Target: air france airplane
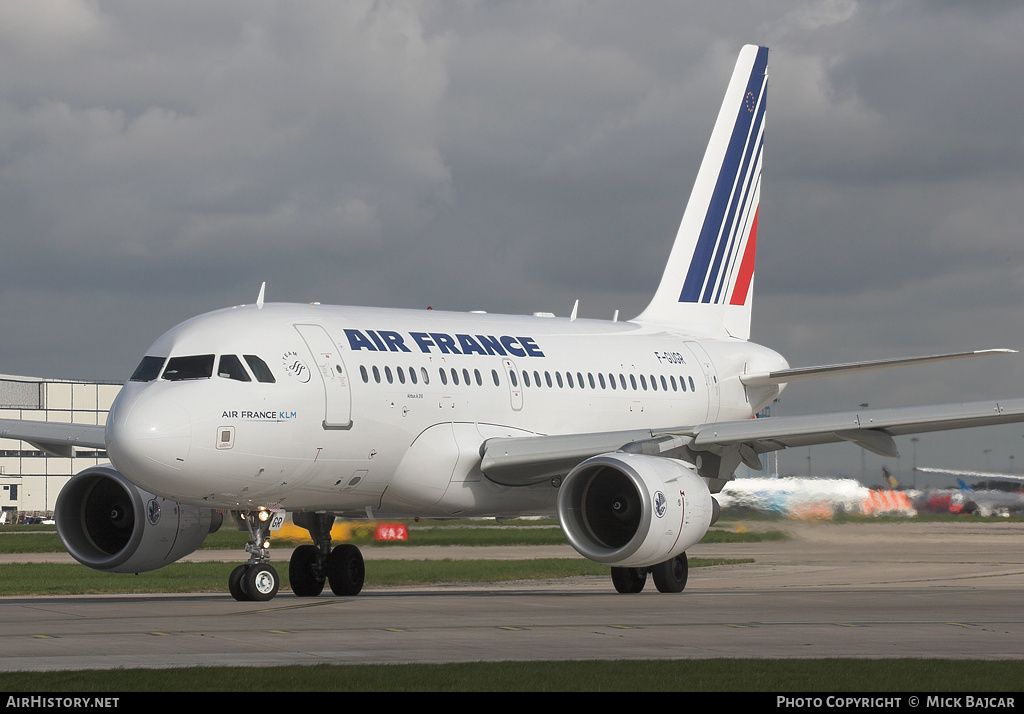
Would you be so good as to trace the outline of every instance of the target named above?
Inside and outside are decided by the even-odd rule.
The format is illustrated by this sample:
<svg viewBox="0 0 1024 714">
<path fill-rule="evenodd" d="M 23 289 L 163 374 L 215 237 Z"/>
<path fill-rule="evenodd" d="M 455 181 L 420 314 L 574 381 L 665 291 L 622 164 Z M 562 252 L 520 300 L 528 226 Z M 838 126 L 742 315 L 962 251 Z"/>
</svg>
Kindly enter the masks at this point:
<svg viewBox="0 0 1024 714">
<path fill-rule="evenodd" d="M 326 583 L 335 595 L 355 596 L 364 584 L 363 556 L 352 544 L 331 545 L 331 527 L 336 518 L 491 517 L 556 514 L 568 542 L 584 557 L 609 566 L 619 592 L 640 592 L 650 574 L 660 592 L 680 592 L 687 581 L 686 549 L 699 542 L 720 513 L 715 497 L 741 463 L 760 470 L 760 454 L 785 448 L 846 441 L 887 457 L 897 454 L 893 436 L 1024 420 L 1024 400 L 753 419 L 790 381 L 1002 352 L 998 350 L 794 369 L 775 351 L 749 342 L 766 106 L 767 48 L 747 45 L 741 51 L 660 284 L 648 306 L 635 319 L 619 322 L 569 318 L 265 303 L 262 288 L 256 303 L 204 314 L 176 326 L 153 343 L 112 405 L 105 427 L 10 421 L 0 422 L 0 437 L 22 439 L 57 454 L 76 448 L 105 448 L 111 461 L 73 476 L 58 497 L 55 510 L 60 539 L 73 557 L 93 569 L 135 573 L 165 566 L 193 552 L 227 516 L 250 534 L 248 561 L 231 574 L 227 588 L 237 600 L 270 600 L 279 590 L 279 575 L 269 561 L 270 518 L 288 511 L 313 541 L 295 550 L 289 563 L 289 583 L 296 596 L 319 596 Z"/>
</svg>

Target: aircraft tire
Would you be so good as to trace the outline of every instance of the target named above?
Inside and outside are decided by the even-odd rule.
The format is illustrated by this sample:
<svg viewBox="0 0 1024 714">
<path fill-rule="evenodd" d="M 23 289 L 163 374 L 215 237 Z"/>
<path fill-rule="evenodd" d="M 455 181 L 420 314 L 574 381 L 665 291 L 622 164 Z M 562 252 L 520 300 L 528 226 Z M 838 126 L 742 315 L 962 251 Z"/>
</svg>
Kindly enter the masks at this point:
<svg viewBox="0 0 1024 714">
<path fill-rule="evenodd" d="M 657 590 L 662 593 L 677 593 L 682 592 L 686 585 L 688 574 L 688 562 L 686 554 L 683 553 L 670 560 L 652 566 L 651 571 Z"/>
<path fill-rule="evenodd" d="M 290 587 L 295 595 L 301 597 L 316 597 L 322 593 L 325 583 L 325 579 L 322 575 L 318 577 L 318 570 L 316 566 L 318 551 L 315 545 L 305 544 L 297 547 L 293 552 L 289 562 L 289 575 Z"/>
<path fill-rule="evenodd" d="M 248 567 L 242 580 L 242 586 L 252 601 L 268 601 L 274 598 L 278 592 L 280 581 L 278 574 L 270 564 L 255 564 Z"/>
<path fill-rule="evenodd" d="M 353 596 L 358 594 L 362 589 L 365 577 L 365 567 L 363 558 L 358 548 L 350 544 L 342 544 L 333 549 L 327 561 L 327 578 L 333 593 L 338 596 Z"/>
<path fill-rule="evenodd" d="M 250 601 L 248 593 L 244 590 L 242 582 L 249 565 L 238 565 L 232 572 L 229 577 L 228 584 L 229 592 L 236 601 Z"/>
<path fill-rule="evenodd" d="M 617 592 L 624 594 L 634 594 L 642 591 L 646 583 L 647 576 L 647 572 L 644 568 L 621 567 L 611 567 L 611 578 Z"/>
</svg>

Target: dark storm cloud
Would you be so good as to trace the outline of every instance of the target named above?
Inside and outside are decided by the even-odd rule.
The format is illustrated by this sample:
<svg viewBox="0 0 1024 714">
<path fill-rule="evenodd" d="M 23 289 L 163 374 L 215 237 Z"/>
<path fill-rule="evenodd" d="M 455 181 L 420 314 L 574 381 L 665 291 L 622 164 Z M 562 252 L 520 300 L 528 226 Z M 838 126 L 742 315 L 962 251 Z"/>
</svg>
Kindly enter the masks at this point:
<svg viewBox="0 0 1024 714">
<path fill-rule="evenodd" d="M 1015 35 L 1024 18 L 1017 3 L 803 1 L 722 3 L 634 2 L 146 2 L 14 0 L 0 5 L 0 329 L 0 372 L 120 380 L 159 333 L 195 313 L 253 300 L 263 279 L 272 300 L 567 314 L 576 298 L 585 317 L 635 316 L 657 284 L 740 45 L 769 45 L 770 94 L 753 335 L 802 365 L 989 346 L 1021 347 L 1019 307 L 1024 299 L 1024 163 L 1022 131 L 1024 47 Z M 858 402 L 934 401 L 992 396 L 1021 375 L 1015 361 L 791 389 L 782 409 L 847 408 L 852 388 Z"/>
</svg>

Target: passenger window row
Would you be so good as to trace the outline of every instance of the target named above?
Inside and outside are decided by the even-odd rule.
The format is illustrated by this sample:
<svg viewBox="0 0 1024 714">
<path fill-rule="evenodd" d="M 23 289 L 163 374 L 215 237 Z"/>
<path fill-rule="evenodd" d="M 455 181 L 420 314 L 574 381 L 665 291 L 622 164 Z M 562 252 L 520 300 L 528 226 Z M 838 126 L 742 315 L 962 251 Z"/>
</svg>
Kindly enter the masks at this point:
<svg viewBox="0 0 1024 714">
<path fill-rule="evenodd" d="M 508 375 L 511 386 L 561 388 L 589 389 L 678 392 L 697 391 L 692 377 L 669 375 L 646 375 L 602 373 L 587 373 L 585 378 L 583 372 L 543 372 L 522 370 L 521 375 L 514 371 L 509 371 Z M 427 368 L 382 367 L 361 365 L 359 369 L 362 381 L 368 384 L 371 380 L 378 384 L 429 384 L 430 378 Z M 442 385 L 483 385 L 484 381 L 479 369 L 472 370 L 440 367 L 437 372 Z M 499 372 L 491 369 L 491 380 L 495 386 L 500 386 Z"/>
<path fill-rule="evenodd" d="M 585 381 L 583 372 L 568 373 L 555 372 L 553 376 L 548 370 L 541 373 L 538 369 L 531 372 L 522 369 L 521 378 L 523 387 L 556 387 L 602 389 L 644 391 L 660 391 L 686 392 L 688 382 L 690 391 L 697 391 L 692 377 L 678 376 L 678 382 L 675 375 L 641 375 L 619 373 L 616 377 L 614 373 L 595 373 L 587 372 Z M 509 375 L 512 386 L 518 386 L 518 380 L 515 372 L 510 371 Z"/>
<path fill-rule="evenodd" d="M 430 376 L 426 367 L 421 367 L 418 372 L 414 367 L 403 368 L 397 366 L 393 371 L 390 366 L 386 366 L 382 369 L 375 365 L 368 370 L 365 366 L 360 365 L 360 373 L 363 383 L 369 383 L 372 374 L 373 381 L 378 384 L 385 382 L 389 384 L 397 383 L 402 384 L 408 383 L 414 385 L 421 383 L 427 386 L 430 382 Z M 439 377 L 442 384 L 447 385 L 450 379 L 452 384 L 457 385 L 461 384 L 482 386 L 484 382 L 483 376 L 478 369 L 474 369 L 471 374 L 468 369 L 459 370 L 455 368 L 448 370 L 442 367 L 438 371 Z M 495 386 L 499 386 L 500 380 L 496 370 L 491 370 L 491 377 Z"/>
<path fill-rule="evenodd" d="M 276 381 L 266 362 L 256 355 L 221 355 L 218 362 L 213 354 L 166 358 L 151 356 L 145 356 L 130 379 L 137 382 L 150 382 L 160 377 L 167 381 L 181 381 L 211 378 L 216 361 L 218 377 L 249 383 L 254 376 L 257 382 L 272 383 Z M 682 392 L 697 391 L 692 376 L 629 374 L 600 373 L 560 372 L 523 370 L 519 373 L 509 370 L 508 375 L 511 386 L 583 389 Z M 430 374 L 426 368 L 379 366 L 368 367 L 361 365 L 359 369 L 363 383 L 370 383 L 371 377 L 376 384 L 430 384 Z M 437 373 L 442 385 L 484 386 L 484 378 L 479 369 L 463 369 L 439 367 Z M 500 386 L 501 380 L 497 370 L 491 369 L 490 376 L 494 386 Z"/>
</svg>

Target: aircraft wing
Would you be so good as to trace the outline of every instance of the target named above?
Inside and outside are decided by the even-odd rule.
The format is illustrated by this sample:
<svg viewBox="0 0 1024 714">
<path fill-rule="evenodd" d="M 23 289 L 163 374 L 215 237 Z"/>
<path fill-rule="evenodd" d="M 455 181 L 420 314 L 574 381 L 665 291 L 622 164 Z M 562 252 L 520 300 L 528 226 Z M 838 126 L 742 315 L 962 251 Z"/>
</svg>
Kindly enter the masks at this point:
<svg viewBox="0 0 1024 714">
<path fill-rule="evenodd" d="M 883 409 L 871 409 L 825 414 L 763 418 L 701 425 L 692 430 L 694 450 L 722 448 L 740 444 L 748 445 L 759 454 L 786 448 L 849 441 L 884 456 L 897 456 L 892 437 L 904 435 L 1017 422 L 1024 421 L 1024 398 L 1012 400 L 917 406 Z"/>
<path fill-rule="evenodd" d="M 105 427 L 94 425 L 0 419 L 0 438 L 26 441 L 37 448 L 53 455 L 63 457 L 72 457 L 76 448 L 105 450 Z"/>
<path fill-rule="evenodd" d="M 710 423 L 666 429 L 648 429 L 590 434 L 488 439 L 481 447 L 481 470 L 491 481 L 512 486 L 530 485 L 566 473 L 583 460 L 599 454 L 617 450 L 672 457 L 701 458 L 700 474 L 709 478 L 729 479 L 740 462 L 760 470 L 759 454 L 788 448 L 847 441 L 884 456 L 897 456 L 895 436 L 983 426 L 1024 421 L 1024 399 L 1008 400 L 863 410 L 810 415 L 774 417 Z"/>
</svg>

